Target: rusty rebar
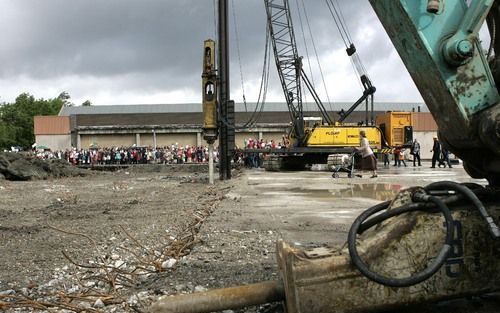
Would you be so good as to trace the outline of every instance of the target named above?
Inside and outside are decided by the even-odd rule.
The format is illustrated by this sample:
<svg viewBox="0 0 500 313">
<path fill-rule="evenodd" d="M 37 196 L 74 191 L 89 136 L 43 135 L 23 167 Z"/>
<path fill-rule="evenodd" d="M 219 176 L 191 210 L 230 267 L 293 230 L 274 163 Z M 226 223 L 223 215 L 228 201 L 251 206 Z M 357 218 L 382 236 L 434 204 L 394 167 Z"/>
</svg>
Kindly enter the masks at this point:
<svg viewBox="0 0 500 313">
<path fill-rule="evenodd" d="M 283 301 L 286 298 L 282 281 L 268 281 L 249 285 L 213 290 L 185 295 L 164 297 L 152 305 L 150 312 L 157 313 L 206 313 L 231 309 L 240 309 L 246 307 L 273 302 Z"/>
</svg>

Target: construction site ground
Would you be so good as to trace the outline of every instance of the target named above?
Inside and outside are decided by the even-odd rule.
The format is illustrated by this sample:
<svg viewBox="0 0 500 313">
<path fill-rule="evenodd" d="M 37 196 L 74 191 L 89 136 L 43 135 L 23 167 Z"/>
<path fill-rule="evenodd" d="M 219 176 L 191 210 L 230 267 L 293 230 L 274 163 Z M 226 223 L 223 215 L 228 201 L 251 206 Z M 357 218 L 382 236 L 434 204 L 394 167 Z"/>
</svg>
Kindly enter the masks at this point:
<svg viewBox="0 0 500 313">
<path fill-rule="evenodd" d="M 364 209 L 391 198 L 401 189 L 441 180 L 486 184 L 486 180 L 472 180 L 459 165 L 449 169 L 430 169 L 427 162 L 421 167 L 406 167 L 381 169 L 378 178 L 370 179 L 368 172 L 361 178 L 333 178 L 329 171 L 267 172 L 261 169 L 235 169 L 233 179 L 208 186 L 207 166 L 137 166 L 110 172 L 93 172 L 88 176 L 21 182 L 0 180 L 0 310 L 2 301 L 11 301 L 2 308 L 9 312 L 24 312 L 41 303 L 50 311 L 94 310 L 108 312 L 146 312 L 150 304 L 160 296 L 203 291 L 279 278 L 275 254 L 275 243 L 279 238 L 298 246 L 325 246 L 341 247 L 346 240 L 350 224 Z M 496 294 L 483 297 L 404 309 L 408 312 L 498 312 L 500 299 Z M 281 304 L 267 304 L 234 312 L 282 312 Z M 71 306 L 60 306 L 70 300 Z"/>
</svg>

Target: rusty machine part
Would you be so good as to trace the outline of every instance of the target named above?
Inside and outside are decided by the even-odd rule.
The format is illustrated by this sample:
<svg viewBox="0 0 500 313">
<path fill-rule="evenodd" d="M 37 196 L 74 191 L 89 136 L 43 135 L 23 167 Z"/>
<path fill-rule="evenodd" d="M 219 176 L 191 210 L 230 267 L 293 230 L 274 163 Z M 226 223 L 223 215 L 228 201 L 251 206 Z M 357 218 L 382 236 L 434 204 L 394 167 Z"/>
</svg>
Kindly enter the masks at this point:
<svg viewBox="0 0 500 313">
<path fill-rule="evenodd" d="M 244 286 L 228 288 L 173 297 L 157 302 L 152 308 L 151 312 L 181 312 L 198 313 L 219 311 L 227 309 L 238 309 L 265 303 L 284 301 L 285 295 L 283 285 L 280 281 L 270 281 Z"/>
<path fill-rule="evenodd" d="M 217 76 L 215 62 L 215 41 L 209 39 L 204 42 L 203 59 L 202 85 L 203 105 L 203 137 L 209 144 L 214 143 L 217 138 L 218 134 L 217 103 Z"/>
<path fill-rule="evenodd" d="M 466 186 L 451 182 L 433 183 L 425 188 L 414 188 L 401 192 L 393 201 L 380 204 L 368 210 L 357 219 L 350 231 L 348 248 L 337 251 L 321 248 L 303 250 L 292 247 L 283 242 L 277 243 L 277 256 L 281 277 L 280 281 L 264 283 L 181 296 L 165 297 L 153 305 L 151 312 L 181 313 L 210 312 L 225 309 L 236 309 L 256 304 L 283 301 L 288 313 L 324 312 L 337 313 L 367 312 L 395 308 L 407 305 L 500 291 L 500 243 L 495 220 L 500 220 L 500 206 L 496 203 L 499 191 L 474 185 Z M 442 249 L 439 242 L 444 242 Z"/>
</svg>

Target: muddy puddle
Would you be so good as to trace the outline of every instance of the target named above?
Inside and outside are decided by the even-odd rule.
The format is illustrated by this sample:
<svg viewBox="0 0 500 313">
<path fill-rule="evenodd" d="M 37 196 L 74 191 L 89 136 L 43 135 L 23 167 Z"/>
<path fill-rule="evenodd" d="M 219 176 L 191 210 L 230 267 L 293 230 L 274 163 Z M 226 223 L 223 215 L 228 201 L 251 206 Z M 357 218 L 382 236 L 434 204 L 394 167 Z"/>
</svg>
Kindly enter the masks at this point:
<svg viewBox="0 0 500 313">
<path fill-rule="evenodd" d="M 398 184 L 353 184 L 351 185 L 346 185 L 345 188 L 331 189 L 317 189 L 297 188 L 287 189 L 286 191 L 280 190 L 268 190 L 263 193 L 267 195 L 286 194 L 320 199 L 351 198 L 365 198 L 383 201 L 391 199 L 402 189 L 402 185 Z"/>
</svg>

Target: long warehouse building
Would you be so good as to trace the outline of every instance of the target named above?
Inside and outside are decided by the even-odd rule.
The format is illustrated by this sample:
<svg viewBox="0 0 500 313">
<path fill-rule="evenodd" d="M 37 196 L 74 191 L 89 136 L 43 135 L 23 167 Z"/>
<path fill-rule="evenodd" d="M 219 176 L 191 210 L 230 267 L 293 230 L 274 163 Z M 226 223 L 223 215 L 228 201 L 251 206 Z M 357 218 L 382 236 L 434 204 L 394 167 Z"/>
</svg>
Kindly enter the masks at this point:
<svg viewBox="0 0 500 313">
<path fill-rule="evenodd" d="M 58 116 L 37 116 L 34 120 L 34 130 L 37 144 L 45 146 L 53 150 L 64 150 L 74 148 L 136 146 L 165 146 L 173 144 L 199 146 L 204 145 L 201 126 L 202 116 L 201 105 L 193 103 L 183 104 L 124 105 L 68 106 L 62 108 Z M 266 103 L 263 109 L 255 110 L 255 104 L 246 105 L 238 103 L 235 109 L 236 131 L 236 145 L 242 147 L 245 139 L 254 138 L 269 140 L 282 141 L 282 136 L 287 133 L 290 123 L 290 116 L 285 103 Z M 415 135 L 422 142 L 432 140 L 432 136 L 436 134 L 437 127 L 424 103 L 376 103 L 374 115 L 382 114 L 388 111 L 398 111 L 413 112 L 413 123 Z M 353 112 L 345 122 L 351 123 L 361 123 L 365 122 L 366 113 L 364 108 Z M 319 116 L 319 112 L 313 109 L 315 104 L 304 104 L 305 116 Z M 334 103 L 331 110 L 338 111 L 349 108 L 349 103 Z M 338 118 L 338 114 L 330 114 L 334 119 Z M 248 124 L 250 120 L 256 120 L 253 124 Z"/>
</svg>

